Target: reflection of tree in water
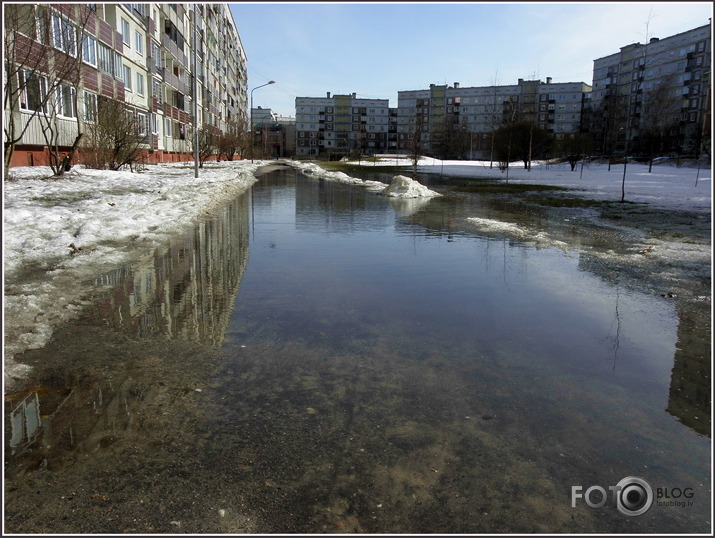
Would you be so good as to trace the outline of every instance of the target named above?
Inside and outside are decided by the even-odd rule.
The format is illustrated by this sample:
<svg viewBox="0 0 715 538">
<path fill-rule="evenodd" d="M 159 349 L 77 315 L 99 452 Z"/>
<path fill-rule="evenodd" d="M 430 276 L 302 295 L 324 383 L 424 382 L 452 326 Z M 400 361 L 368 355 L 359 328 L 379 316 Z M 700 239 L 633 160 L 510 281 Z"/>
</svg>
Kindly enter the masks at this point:
<svg viewBox="0 0 715 538">
<path fill-rule="evenodd" d="M 711 339 L 710 314 L 708 306 L 689 299 L 676 299 L 678 322 L 677 336 L 669 395 L 669 402 L 666 411 L 697 432 L 709 436 L 711 421 L 711 380 L 710 343 Z M 621 283 L 628 287 L 639 288 L 647 285 L 635 269 L 623 269 L 620 265 L 582 254 L 579 258 L 579 268 L 593 273 L 616 287 L 616 299 L 613 322 L 609 336 L 613 335 L 613 369 L 615 374 L 620 344 L 621 314 L 619 310 L 620 287 Z"/>
</svg>

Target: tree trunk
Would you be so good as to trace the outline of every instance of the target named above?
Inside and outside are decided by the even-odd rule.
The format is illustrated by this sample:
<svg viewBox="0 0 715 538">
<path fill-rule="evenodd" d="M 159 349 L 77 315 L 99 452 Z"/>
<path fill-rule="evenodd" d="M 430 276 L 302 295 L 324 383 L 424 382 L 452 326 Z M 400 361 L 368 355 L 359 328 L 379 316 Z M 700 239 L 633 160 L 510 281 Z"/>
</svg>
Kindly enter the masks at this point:
<svg viewBox="0 0 715 538">
<path fill-rule="evenodd" d="M 62 176 L 66 172 L 71 170 L 72 166 L 72 162 L 80 141 L 83 137 L 83 133 L 78 133 L 68 153 L 64 156 L 58 169 L 57 176 Z"/>
</svg>

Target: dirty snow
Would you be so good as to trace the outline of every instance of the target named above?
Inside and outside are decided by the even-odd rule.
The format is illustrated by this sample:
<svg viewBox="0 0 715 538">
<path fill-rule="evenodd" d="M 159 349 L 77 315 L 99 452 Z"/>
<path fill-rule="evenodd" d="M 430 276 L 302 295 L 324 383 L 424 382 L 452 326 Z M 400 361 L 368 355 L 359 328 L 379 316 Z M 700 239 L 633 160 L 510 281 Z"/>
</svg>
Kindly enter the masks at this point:
<svg viewBox="0 0 715 538">
<path fill-rule="evenodd" d="M 5 379 L 24 375 L 27 368 L 12 361 L 15 355 L 28 349 L 43 347 L 49 340 L 55 326 L 71 318 L 83 307 L 83 282 L 152 250 L 169 239 L 171 235 L 188 227 L 203 215 L 211 214 L 213 208 L 226 202 L 256 181 L 254 174 L 263 162 L 235 161 L 206 165 L 195 180 L 193 163 L 178 163 L 147 166 L 144 172 L 93 170 L 77 166 L 60 179 L 52 179 L 49 167 L 21 167 L 10 169 L 10 180 L 4 182 L 4 327 Z"/>
<path fill-rule="evenodd" d="M 440 194 L 431 190 L 411 178 L 402 175 L 398 175 L 393 177 L 392 181 L 388 187 L 383 190 L 380 194 L 390 197 L 399 198 L 416 198 L 442 196 Z"/>
<path fill-rule="evenodd" d="M 388 186 L 381 182 L 377 181 L 363 180 L 338 171 L 328 171 L 313 163 L 305 163 L 293 161 L 287 163 L 305 174 L 322 180 L 335 181 L 347 184 L 362 186 L 370 191 L 390 197 L 395 198 L 425 198 L 441 196 L 439 193 L 434 192 L 412 179 L 402 175 L 394 176 L 392 183 Z"/>
</svg>

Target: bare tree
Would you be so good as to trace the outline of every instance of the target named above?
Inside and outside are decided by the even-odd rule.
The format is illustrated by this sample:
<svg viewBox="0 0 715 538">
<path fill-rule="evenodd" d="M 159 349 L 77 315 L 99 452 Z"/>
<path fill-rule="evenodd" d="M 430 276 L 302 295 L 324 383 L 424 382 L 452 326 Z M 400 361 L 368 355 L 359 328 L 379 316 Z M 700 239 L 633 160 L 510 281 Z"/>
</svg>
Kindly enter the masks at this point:
<svg viewBox="0 0 715 538">
<path fill-rule="evenodd" d="M 491 103 L 488 104 L 486 108 L 490 126 L 490 169 L 493 168 L 493 164 L 495 156 L 495 132 L 502 123 L 501 108 L 498 102 L 498 69 L 497 69 L 492 80 L 492 86 Z"/>
<path fill-rule="evenodd" d="M 249 142 L 248 143 L 247 123 L 238 117 L 229 121 L 224 132 L 218 137 L 217 146 L 219 155 L 223 154 L 228 161 L 232 161 L 236 154 L 241 155 L 248 146 Z"/>
<path fill-rule="evenodd" d="M 60 81 L 55 77 L 49 77 L 49 52 L 51 16 L 48 8 L 29 4 L 6 4 L 4 11 L 4 61 L 5 65 L 4 90 L 4 109 L 7 116 L 4 123 L 4 158 L 6 179 L 17 143 L 21 142 L 35 118 L 47 112 L 49 97 L 53 95 Z"/>
<path fill-rule="evenodd" d="M 470 143 L 469 134 L 467 130 L 467 124 L 458 124 L 458 117 L 452 114 L 448 114 L 445 119 L 438 133 L 436 149 L 441 159 L 462 159 L 468 153 Z"/>
<path fill-rule="evenodd" d="M 574 172 L 579 161 L 583 160 L 588 153 L 591 146 L 591 139 L 586 133 L 576 133 L 572 134 L 564 134 L 564 139 L 556 141 L 556 149 L 569 164 L 571 168 Z"/>
<path fill-rule="evenodd" d="M 98 100 L 97 117 L 95 122 L 87 125 L 87 136 L 82 146 L 83 162 L 90 167 L 100 169 L 118 170 L 125 166 L 133 167 L 138 161 L 146 148 L 150 139 L 147 133 L 147 126 L 134 111 L 126 107 L 122 102 L 102 97 Z"/>
<path fill-rule="evenodd" d="M 415 116 L 414 122 L 410 121 L 411 125 L 410 132 L 408 133 L 409 141 L 409 156 L 412 162 L 414 172 L 416 172 L 419 159 L 423 151 L 422 138 L 424 131 L 424 116 L 419 107 Z"/>
<path fill-rule="evenodd" d="M 198 132 L 198 148 L 199 166 L 202 168 L 204 164 L 211 156 L 215 154 L 217 150 L 218 136 L 217 130 L 209 125 L 203 125 Z"/>
<path fill-rule="evenodd" d="M 495 132 L 495 152 L 500 164 L 500 169 L 508 171 L 509 164 L 513 157 L 517 157 L 524 162 L 524 168 L 528 170 L 528 164 L 532 155 L 539 157 L 546 155 L 550 149 L 552 141 L 552 137 L 542 129 L 535 128 L 528 122 L 508 122 Z"/>
<path fill-rule="evenodd" d="M 56 82 L 56 90 L 49 95 L 49 105 L 44 114 L 38 115 L 41 130 L 49 152 L 50 166 L 57 177 L 71 169 L 73 159 L 83 136 L 84 118 L 80 110 L 79 89 L 83 86 L 82 81 L 83 53 L 88 44 L 84 41 L 88 38 L 86 31 L 88 22 L 94 18 L 94 10 L 87 4 L 70 4 L 60 6 L 63 12 L 52 12 L 53 48 L 48 67 Z M 64 150 L 69 139 L 72 123 L 74 127 L 74 136 L 68 150 Z"/>
<path fill-rule="evenodd" d="M 640 138 L 645 144 L 645 148 L 649 161 L 649 171 L 651 173 L 653 158 L 663 152 L 671 131 L 678 127 L 679 99 L 672 93 L 672 77 L 664 79 L 657 87 L 643 95 L 642 110 L 640 121 Z"/>
<path fill-rule="evenodd" d="M 78 112 L 78 100 L 77 89 L 81 84 L 82 56 L 86 25 L 93 15 L 92 9 L 86 5 L 57 5 L 51 9 L 45 6 L 28 4 L 10 4 L 5 8 L 4 26 L 4 51 L 5 55 L 4 106 L 9 115 L 4 125 L 4 139 L 6 174 L 12 160 L 16 145 L 22 141 L 33 124 L 38 124 L 50 154 L 50 164 L 55 174 L 60 175 L 68 169 L 82 136 L 81 116 Z M 58 115 L 66 115 L 71 118 L 75 118 L 76 134 L 68 152 L 63 156 L 60 152 L 60 147 L 66 136 L 67 121 L 58 122 Z"/>
</svg>

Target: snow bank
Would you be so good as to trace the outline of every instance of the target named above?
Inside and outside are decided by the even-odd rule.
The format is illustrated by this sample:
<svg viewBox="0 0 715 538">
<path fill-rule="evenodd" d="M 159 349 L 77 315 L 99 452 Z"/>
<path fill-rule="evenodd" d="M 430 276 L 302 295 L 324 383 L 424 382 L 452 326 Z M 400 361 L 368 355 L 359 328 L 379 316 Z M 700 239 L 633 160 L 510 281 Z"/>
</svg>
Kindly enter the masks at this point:
<svg viewBox="0 0 715 538">
<path fill-rule="evenodd" d="M 342 172 L 336 171 L 329 171 L 313 163 L 307 163 L 295 161 L 290 161 L 286 163 L 307 175 L 319 179 L 338 182 L 346 184 L 356 185 L 364 187 L 373 192 L 382 192 L 385 188 L 385 184 L 381 182 L 364 180 L 352 177 Z"/>
<path fill-rule="evenodd" d="M 402 175 L 398 175 L 393 177 L 391 184 L 380 193 L 386 196 L 397 198 L 416 198 L 442 196 L 442 195 L 427 188 L 418 182 L 412 179 Z"/>
<path fill-rule="evenodd" d="M 383 182 L 358 179 L 338 171 L 329 171 L 313 163 L 305 163 L 293 161 L 287 163 L 307 175 L 315 177 L 319 179 L 338 182 L 365 187 L 370 191 L 390 197 L 397 198 L 412 198 L 441 196 L 442 195 L 430 190 L 414 180 L 402 175 L 394 176 L 391 185 L 387 186 Z"/>
<path fill-rule="evenodd" d="M 52 179 L 49 167 L 21 167 L 10 170 L 10 180 L 4 183 L 4 193 L 5 379 L 22 376 L 27 368 L 12 361 L 15 355 L 29 349 L 43 347 L 49 340 L 55 326 L 71 318 L 83 307 L 81 283 L 117 266 L 128 262 L 166 242 L 171 236 L 188 228 L 199 218 L 243 191 L 256 181 L 253 172 L 265 162 L 237 162 L 208 163 L 200 170 L 198 179 L 194 178 L 193 162 L 148 166 L 144 172 L 94 170 L 75 167 L 61 179 Z"/>
</svg>

